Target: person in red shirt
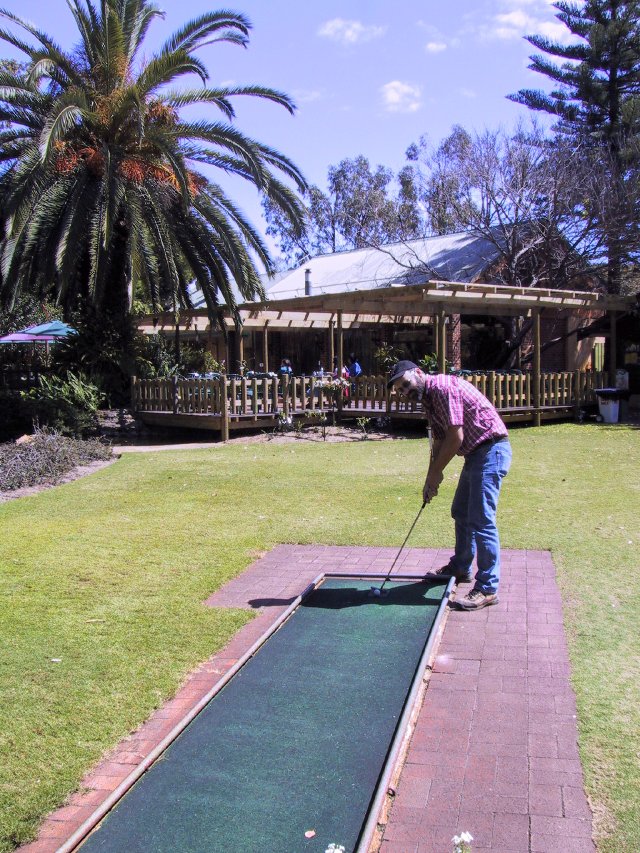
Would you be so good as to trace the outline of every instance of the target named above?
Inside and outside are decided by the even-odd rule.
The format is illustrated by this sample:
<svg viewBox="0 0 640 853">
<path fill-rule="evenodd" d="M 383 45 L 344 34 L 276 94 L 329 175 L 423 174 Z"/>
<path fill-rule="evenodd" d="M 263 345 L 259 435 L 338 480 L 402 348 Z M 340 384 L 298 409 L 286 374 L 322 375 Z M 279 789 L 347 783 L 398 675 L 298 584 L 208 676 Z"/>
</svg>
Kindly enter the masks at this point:
<svg viewBox="0 0 640 853">
<path fill-rule="evenodd" d="M 403 360 L 394 365 L 387 386 L 413 402 L 422 402 L 430 423 L 433 440 L 431 457 L 423 489 L 423 499 L 426 504 L 437 496 L 445 468 L 456 455 L 463 455 L 464 463 L 453 501 L 451 513 L 455 523 L 455 552 L 448 565 L 427 576 L 442 578 L 455 577 L 458 583 L 471 581 L 473 559 L 478 563 L 473 589 L 456 604 L 463 609 L 474 610 L 499 603 L 498 592 L 500 576 L 500 547 L 496 516 L 501 483 L 510 468 L 512 453 L 506 428 L 497 411 L 485 396 L 467 381 L 457 376 L 440 374 L 435 375 L 425 374 L 414 362 Z"/>
</svg>

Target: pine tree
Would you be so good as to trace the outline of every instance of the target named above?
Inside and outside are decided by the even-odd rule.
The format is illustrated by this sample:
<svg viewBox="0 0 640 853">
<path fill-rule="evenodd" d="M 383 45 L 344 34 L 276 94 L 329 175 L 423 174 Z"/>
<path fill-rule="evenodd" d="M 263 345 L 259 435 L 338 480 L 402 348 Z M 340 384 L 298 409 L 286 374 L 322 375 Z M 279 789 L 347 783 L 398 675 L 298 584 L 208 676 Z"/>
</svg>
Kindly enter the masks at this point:
<svg viewBox="0 0 640 853">
<path fill-rule="evenodd" d="M 557 133 L 574 137 L 591 148 L 597 167 L 608 172 L 610 191 L 605 199 L 599 201 L 598 219 L 607 250 L 607 283 L 609 292 L 619 292 L 624 264 L 637 252 L 639 234 L 636 219 L 640 131 L 640 2 L 622 2 L 618 0 L 587 0 L 583 3 L 556 2 L 557 18 L 581 41 L 566 45 L 533 34 L 526 39 L 537 49 L 550 56 L 565 60 L 559 64 L 541 55 L 533 55 L 530 67 L 553 81 L 555 87 L 548 94 L 538 90 L 523 90 L 509 96 L 511 100 L 558 117 Z"/>
</svg>

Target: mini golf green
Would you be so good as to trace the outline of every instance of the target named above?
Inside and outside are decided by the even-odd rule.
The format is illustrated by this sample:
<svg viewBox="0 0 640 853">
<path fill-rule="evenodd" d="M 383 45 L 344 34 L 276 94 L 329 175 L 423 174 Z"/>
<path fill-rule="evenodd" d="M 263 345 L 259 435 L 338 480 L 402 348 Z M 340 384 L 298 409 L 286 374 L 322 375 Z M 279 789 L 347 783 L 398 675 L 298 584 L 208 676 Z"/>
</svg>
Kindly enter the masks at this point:
<svg viewBox="0 0 640 853">
<path fill-rule="evenodd" d="M 112 853 L 296 853 L 325 850 L 330 843 L 343 844 L 347 852 L 356 850 L 392 741 L 447 588 L 445 584 L 428 585 L 417 581 L 390 582 L 385 598 L 370 597 L 370 580 L 330 577 L 312 591 L 155 762 L 81 845 L 82 853 L 105 851 Z"/>
</svg>

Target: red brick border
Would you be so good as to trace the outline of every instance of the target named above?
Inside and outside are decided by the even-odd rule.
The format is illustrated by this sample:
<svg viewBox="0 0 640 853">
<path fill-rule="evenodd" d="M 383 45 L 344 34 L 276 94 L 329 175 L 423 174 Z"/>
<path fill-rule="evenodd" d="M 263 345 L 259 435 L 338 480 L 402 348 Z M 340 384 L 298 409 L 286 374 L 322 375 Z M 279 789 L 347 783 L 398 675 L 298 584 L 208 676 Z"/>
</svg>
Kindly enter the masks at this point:
<svg viewBox="0 0 640 853">
<path fill-rule="evenodd" d="M 569 680 L 569 664 L 562 622 L 561 601 L 550 554 L 537 551 L 505 551 L 500 605 L 476 613 L 450 612 L 383 835 L 380 853 L 432 853 L 451 850 L 451 836 L 466 830 L 474 836 L 473 849 L 505 853 L 586 853 L 594 850 L 590 810 L 586 799 L 578 753 L 575 699 Z M 82 781 L 83 792 L 74 794 L 66 805 L 46 818 L 36 841 L 20 848 L 21 853 L 53 853 L 253 644 L 315 576 L 330 571 L 368 574 L 386 572 L 397 554 L 397 548 L 282 545 L 269 552 L 206 601 L 209 606 L 258 608 L 261 613 L 234 636 L 228 645 L 198 668 L 174 697 L 120 745 Z M 422 573 L 447 562 L 450 550 L 406 549 L 395 567 L 397 573 Z"/>
</svg>

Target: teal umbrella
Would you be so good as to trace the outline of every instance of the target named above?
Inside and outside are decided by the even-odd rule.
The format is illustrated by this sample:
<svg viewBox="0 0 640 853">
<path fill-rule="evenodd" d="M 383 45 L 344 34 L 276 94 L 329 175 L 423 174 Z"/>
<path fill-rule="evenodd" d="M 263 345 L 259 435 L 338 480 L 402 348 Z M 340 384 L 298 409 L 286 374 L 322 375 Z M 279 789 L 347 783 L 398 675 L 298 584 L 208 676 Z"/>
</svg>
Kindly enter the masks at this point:
<svg viewBox="0 0 640 853">
<path fill-rule="evenodd" d="M 0 337 L 0 343 L 51 343 L 66 338 L 72 334 L 77 334 L 76 330 L 61 321 L 56 320 L 46 323 L 29 327 L 26 329 Z"/>
<path fill-rule="evenodd" d="M 72 334 L 77 334 L 76 330 L 67 324 L 59 320 L 55 320 L 49 322 L 31 327 L 27 330 L 30 335 L 37 336 L 44 336 L 52 338 L 65 338 Z"/>
</svg>

